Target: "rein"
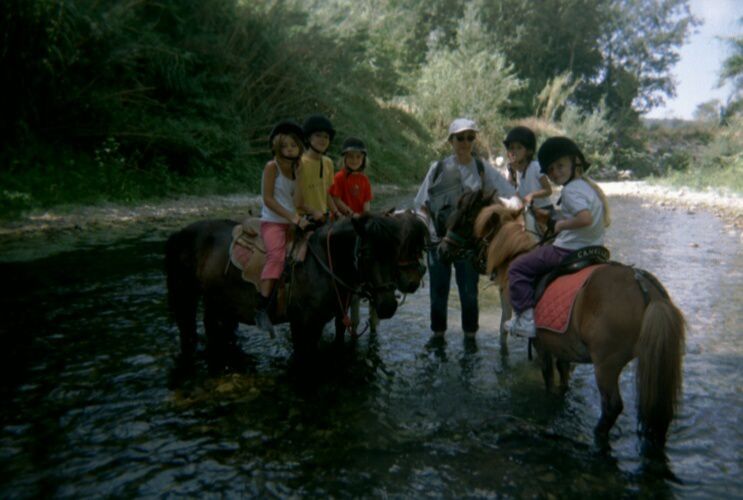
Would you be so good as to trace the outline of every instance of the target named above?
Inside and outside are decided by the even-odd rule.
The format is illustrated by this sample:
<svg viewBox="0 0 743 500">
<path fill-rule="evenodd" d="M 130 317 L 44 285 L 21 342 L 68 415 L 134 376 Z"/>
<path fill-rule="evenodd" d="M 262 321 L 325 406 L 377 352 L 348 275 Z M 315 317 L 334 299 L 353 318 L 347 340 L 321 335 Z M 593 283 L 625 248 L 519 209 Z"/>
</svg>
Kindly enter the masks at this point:
<svg viewBox="0 0 743 500">
<path fill-rule="evenodd" d="M 557 235 L 554 231 L 554 220 L 550 218 L 547 224 L 547 229 L 543 234 L 539 230 L 539 224 L 537 221 L 537 215 L 535 210 L 533 204 L 528 205 L 528 210 L 531 214 L 534 219 L 535 223 L 536 231 L 527 230 L 527 232 L 533 234 L 539 238 L 539 242 L 534 247 L 541 246 L 555 239 Z M 526 227 L 526 211 L 523 215 L 525 220 L 524 224 Z"/>
<path fill-rule="evenodd" d="M 372 285 L 369 283 L 365 283 L 362 277 L 362 286 L 358 287 L 351 286 L 338 276 L 333 269 L 333 262 L 330 244 L 333 225 L 329 226 L 326 242 L 326 251 L 327 265 L 312 244 L 308 245 L 310 251 L 321 267 L 332 279 L 339 307 L 343 314 L 343 323 L 352 335 L 357 337 L 364 333 L 366 329 L 359 334 L 351 329 L 351 322 L 348 312 L 352 295 L 357 295 L 373 302 L 373 294 L 374 290 L 395 289 L 394 283 L 390 283 L 380 286 L 373 286 L 367 287 L 363 285 Z M 353 260 L 355 271 L 360 274 L 359 264 L 361 256 L 362 243 L 360 237 L 356 236 Z M 346 289 L 349 293 L 348 299 L 346 304 L 343 303 L 338 285 Z"/>
<path fill-rule="evenodd" d="M 326 264 L 311 244 L 308 244 L 309 250 L 318 262 L 322 269 L 330 275 L 334 282 L 334 284 L 339 284 L 351 292 L 369 298 L 365 293 L 365 291 L 361 288 L 356 288 L 348 284 L 338 276 L 334 272 L 332 268 L 332 258 L 331 260 L 329 245 L 331 232 L 329 229 L 327 241 L 328 239 L 327 256 L 330 266 Z"/>
<path fill-rule="evenodd" d="M 482 269 L 482 257 L 489 244 L 489 239 L 495 233 L 492 231 L 485 237 L 478 240 L 473 237 L 472 242 L 462 237 L 450 229 L 441 240 L 452 246 L 458 251 L 453 255 L 458 255 L 460 259 L 469 258 L 475 262 L 478 269 Z"/>
</svg>

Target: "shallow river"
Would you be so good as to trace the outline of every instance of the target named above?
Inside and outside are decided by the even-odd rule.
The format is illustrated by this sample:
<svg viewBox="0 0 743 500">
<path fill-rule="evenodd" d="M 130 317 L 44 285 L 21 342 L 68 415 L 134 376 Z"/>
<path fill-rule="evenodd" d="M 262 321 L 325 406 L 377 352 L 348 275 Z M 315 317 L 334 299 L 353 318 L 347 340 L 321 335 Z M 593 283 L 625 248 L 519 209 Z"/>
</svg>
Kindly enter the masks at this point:
<svg viewBox="0 0 743 500">
<path fill-rule="evenodd" d="M 743 254 L 739 240 L 711 215 L 645 207 L 634 198 L 611 198 L 615 218 L 606 242 L 616 259 L 648 269 L 659 277 L 689 320 L 682 405 L 669 433 L 666 460 L 643 458 L 635 431 L 634 365 L 627 366 L 620 381 L 626 408 L 611 433 L 611 451 L 602 453 L 593 442 L 592 432 L 601 408 L 590 364 L 577 367 L 567 394 L 545 393 L 537 363 L 528 361 L 523 339 L 509 339 L 510 354 L 501 356 L 497 333 L 499 310 L 494 290 L 482 279 L 481 329 L 475 342 L 463 341 L 455 289 L 450 300 L 450 329 L 444 343 L 430 340 L 427 288 L 409 296 L 394 318 L 382 322 L 376 335 L 366 334 L 340 351 L 330 348 L 328 331 L 320 353 L 320 367 L 312 375 L 295 370 L 285 325 L 274 340 L 250 326 L 240 326 L 238 339 L 254 363 L 249 373 L 210 378 L 203 362 L 193 377 L 173 389 L 170 383 L 178 335 L 167 314 L 162 263 L 163 240 L 181 221 L 146 227 L 136 225 L 87 235 L 49 234 L 20 241 L 6 241 L 0 251 L 0 270 L 3 275 L 0 372 L 0 498 L 124 496 L 333 497 L 595 497 L 726 498 L 742 496 L 743 402 Z"/>
</svg>

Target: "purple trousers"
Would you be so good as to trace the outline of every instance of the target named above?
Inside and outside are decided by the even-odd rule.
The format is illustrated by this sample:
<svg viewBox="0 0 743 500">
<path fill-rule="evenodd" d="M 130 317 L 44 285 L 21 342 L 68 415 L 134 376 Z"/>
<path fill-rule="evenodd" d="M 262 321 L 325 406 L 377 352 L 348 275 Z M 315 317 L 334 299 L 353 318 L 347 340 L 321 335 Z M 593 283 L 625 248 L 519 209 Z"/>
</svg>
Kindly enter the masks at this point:
<svg viewBox="0 0 743 500">
<path fill-rule="evenodd" d="M 535 306 L 535 293 L 536 279 L 557 266 L 564 257 L 572 252 L 572 250 L 556 247 L 552 245 L 546 245 L 537 248 L 517 258 L 510 266 L 508 271 L 510 300 L 514 311 L 519 314 L 526 310 Z"/>
</svg>

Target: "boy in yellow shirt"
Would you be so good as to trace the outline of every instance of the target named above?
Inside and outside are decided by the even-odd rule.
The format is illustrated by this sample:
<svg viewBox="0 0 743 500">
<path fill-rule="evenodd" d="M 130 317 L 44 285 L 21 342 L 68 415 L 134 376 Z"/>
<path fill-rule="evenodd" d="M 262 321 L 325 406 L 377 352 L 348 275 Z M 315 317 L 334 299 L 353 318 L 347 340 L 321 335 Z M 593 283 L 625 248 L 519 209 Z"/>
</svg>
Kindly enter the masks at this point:
<svg viewBox="0 0 743 500">
<path fill-rule="evenodd" d="M 339 215 L 334 201 L 330 195 L 329 190 L 333 183 L 334 175 L 333 161 L 324 155 L 335 135 L 335 131 L 329 119 L 322 115 L 311 115 L 305 121 L 302 128 L 309 147 L 303 155 L 297 174 L 297 194 L 295 200 L 296 207 L 301 215 L 307 215 L 317 221 L 324 221 L 325 215 L 329 212 L 335 216 Z"/>
</svg>

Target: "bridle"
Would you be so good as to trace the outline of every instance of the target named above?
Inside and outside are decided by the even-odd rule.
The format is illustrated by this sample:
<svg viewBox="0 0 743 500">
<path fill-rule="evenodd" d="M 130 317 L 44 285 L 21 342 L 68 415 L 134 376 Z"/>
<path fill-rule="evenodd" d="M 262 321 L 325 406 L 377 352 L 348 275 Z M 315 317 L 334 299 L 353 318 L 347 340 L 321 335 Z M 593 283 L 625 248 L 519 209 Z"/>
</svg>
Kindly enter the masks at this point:
<svg viewBox="0 0 743 500">
<path fill-rule="evenodd" d="M 473 237 L 469 240 L 461 236 L 450 228 L 441 240 L 446 243 L 448 247 L 453 247 L 453 251 L 449 251 L 454 260 L 468 259 L 472 261 L 480 273 L 484 273 L 485 265 L 485 255 L 494 231 L 492 231 L 484 238 L 477 239 Z"/>
<path fill-rule="evenodd" d="M 357 234 L 355 238 L 353 258 L 353 266 L 355 274 L 358 278 L 359 286 L 354 286 L 348 283 L 337 274 L 334 269 L 330 243 L 331 241 L 333 225 L 331 224 L 328 229 L 326 240 L 326 248 L 324 258 L 312 244 L 308 244 L 309 250 L 322 269 L 331 277 L 337 292 L 339 294 L 338 285 L 353 294 L 372 300 L 375 294 L 391 291 L 395 290 L 395 283 L 391 281 L 378 284 L 372 284 L 373 278 L 367 276 L 368 261 L 373 259 L 371 255 L 371 245 Z"/>
</svg>

